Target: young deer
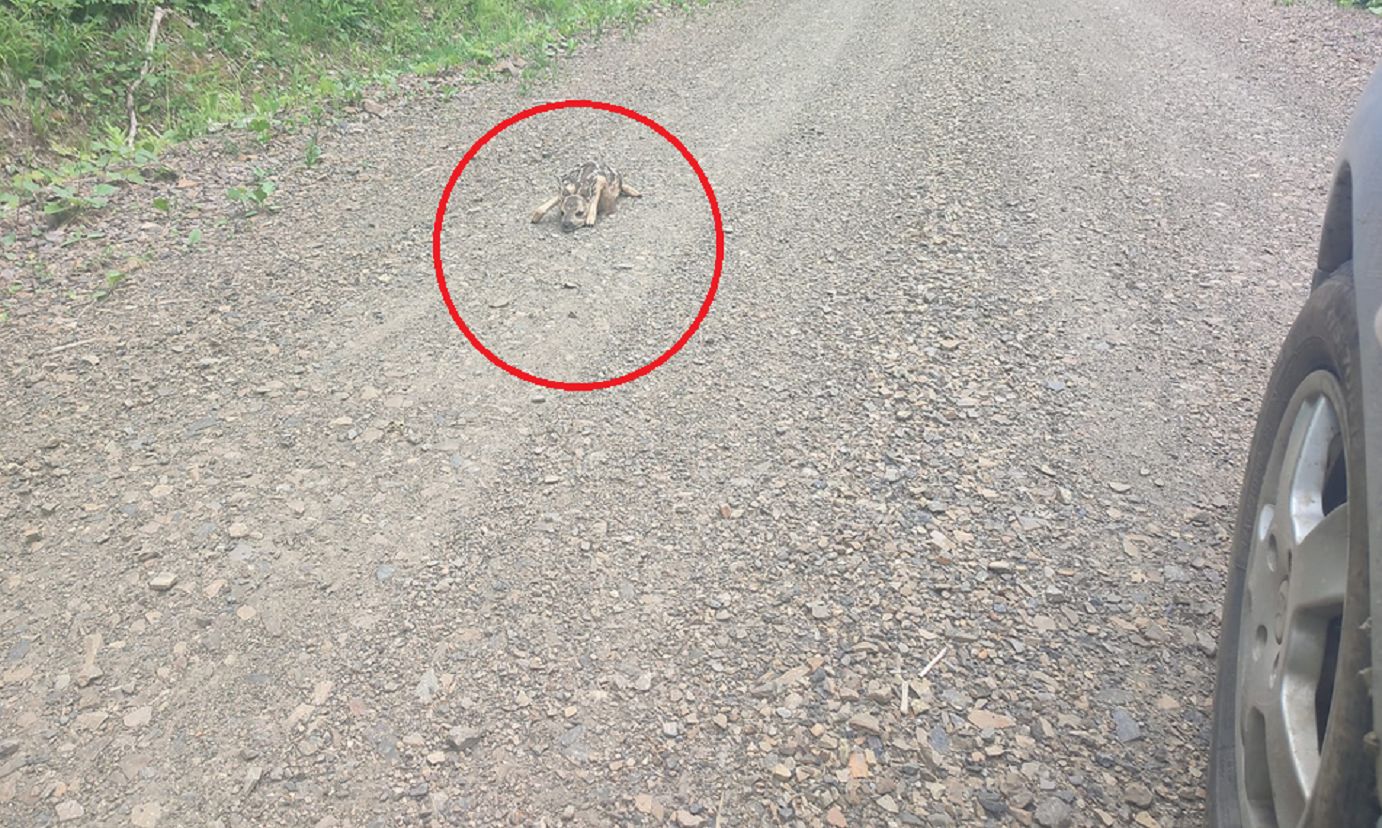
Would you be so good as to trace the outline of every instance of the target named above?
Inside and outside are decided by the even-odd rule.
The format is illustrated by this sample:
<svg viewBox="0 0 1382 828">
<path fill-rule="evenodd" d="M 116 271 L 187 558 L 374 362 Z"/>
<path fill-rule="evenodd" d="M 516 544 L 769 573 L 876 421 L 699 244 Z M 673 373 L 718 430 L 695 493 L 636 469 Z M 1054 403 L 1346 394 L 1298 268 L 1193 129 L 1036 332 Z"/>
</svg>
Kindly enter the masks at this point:
<svg viewBox="0 0 1382 828">
<path fill-rule="evenodd" d="M 541 204 L 532 212 L 531 221 L 536 223 L 555 207 L 560 206 L 562 230 L 569 232 L 580 226 L 594 226 L 598 214 L 608 214 L 615 211 L 616 201 L 620 195 L 640 197 L 640 193 L 624 182 L 620 173 L 611 166 L 600 162 L 587 162 L 558 177 L 558 193 Z"/>
</svg>

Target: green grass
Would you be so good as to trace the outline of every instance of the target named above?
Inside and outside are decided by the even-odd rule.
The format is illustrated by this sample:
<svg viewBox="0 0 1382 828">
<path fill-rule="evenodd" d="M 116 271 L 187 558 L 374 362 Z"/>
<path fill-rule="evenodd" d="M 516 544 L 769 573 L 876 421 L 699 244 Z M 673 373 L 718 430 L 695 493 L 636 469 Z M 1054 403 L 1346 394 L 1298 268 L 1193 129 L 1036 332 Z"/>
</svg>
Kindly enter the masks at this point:
<svg viewBox="0 0 1382 828">
<path fill-rule="evenodd" d="M 359 100 L 366 89 L 407 73 L 432 74 L 463 67 L 481 67 L 508 55 L 522 55 L 539 66 L 566 49 L 577 35 L 631 25 L 655 0 L 262 0 L 257 11 L 253 0 L 167 0 L 172 12 L 162 23 L 149 72 L 136 93 L 141 149 L 154 154 L 165 145 L 227 126 L 247 128 L 266 141 L 277 129 L 318 118 L 326 107 Z M 0 160 L 11 172 L 40 165 L 120 154 L 127 121 L 125 96 L 143 64 L 154 3 L 149 0 L 0 0 Z"/>
</svg>

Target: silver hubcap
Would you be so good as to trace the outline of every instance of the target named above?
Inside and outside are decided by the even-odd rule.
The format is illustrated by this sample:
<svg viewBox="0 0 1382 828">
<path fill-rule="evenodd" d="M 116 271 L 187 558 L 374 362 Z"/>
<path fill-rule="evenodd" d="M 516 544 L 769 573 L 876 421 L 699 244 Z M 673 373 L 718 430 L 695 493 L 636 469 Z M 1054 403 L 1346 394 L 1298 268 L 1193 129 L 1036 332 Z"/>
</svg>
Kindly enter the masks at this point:
<svg viewBox="0 0 1382 828">
<path fill-rule="evenodd" d="M 1276 439 L 1256 507 L 1256 529 L 1248 558 L 1238 660 L 1237 753 L 1244 823 L 1251 828 L 1298 826 L 1307 804 L 1320 763 L 1320 747 L 1332 692 L 1335 655 L 1347 581 L 1349 524 L 1340 421 L 1342 394 L 1335 377 L 1322 370 L 1307 377 L 1292 397 Z"/>
</svg>

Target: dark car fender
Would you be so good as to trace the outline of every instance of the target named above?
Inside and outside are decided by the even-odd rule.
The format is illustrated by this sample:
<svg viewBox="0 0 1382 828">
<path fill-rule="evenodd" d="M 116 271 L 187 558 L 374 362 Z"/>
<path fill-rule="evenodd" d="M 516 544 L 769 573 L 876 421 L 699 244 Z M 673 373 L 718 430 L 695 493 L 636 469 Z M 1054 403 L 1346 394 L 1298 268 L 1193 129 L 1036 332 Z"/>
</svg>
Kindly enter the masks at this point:
<svg viewBox="0 0 1382 828">
<path fill-rule="evenodd" d="M 1372 638 L 1372 664 L 1382 665 L 1382 577 L 1382 451 L 1382 68 L 1375 72 L 1354 113 L 1339 152 L 1336 172 L 1323 224 L 1315 284 L 1352 258 L 1361 352 L 1367 489 L 1369 505 L 1369 538 L 1372 617 L 1375 623 Z M 1374 728 L 1382 724 L 1382 669 L 1373 670 Z M 1382 762 L 1378 762 L 1378 790 L 1382 793 Z"/>
</svg>

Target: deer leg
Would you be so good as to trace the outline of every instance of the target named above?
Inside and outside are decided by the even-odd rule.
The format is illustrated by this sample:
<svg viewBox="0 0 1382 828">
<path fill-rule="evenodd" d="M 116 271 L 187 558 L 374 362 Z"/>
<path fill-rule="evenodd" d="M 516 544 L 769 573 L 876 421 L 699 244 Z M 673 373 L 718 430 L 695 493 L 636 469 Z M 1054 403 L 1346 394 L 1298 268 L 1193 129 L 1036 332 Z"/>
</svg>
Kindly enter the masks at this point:
<svg viewBox="0 0 1382 828">
<path fill-rule="evenodd" d="M 597 178 L 592 199 L 588 208 L 585 222 L 586 226 L 594 226 L 596 222 L 596 218 L 600 204 L 601 198 L 603 194 L 607 183 L 605 178 L 602 176 Z"/>
<path fill-rule="evenodd" d="M 621 182 L 621 194 L 627 196 L 636 198 L 641 197 L 642 194 L 638 191 L 626 184 Z"/>
<path fill-rule="evenodd" d="M 560 195 L 551 198 L 537 207 L 533 212 L 531 216 L 531 221 L 535 223 L 539 222 L 542 218 L 558 204 L 560 200 Z"/>
</svg>

